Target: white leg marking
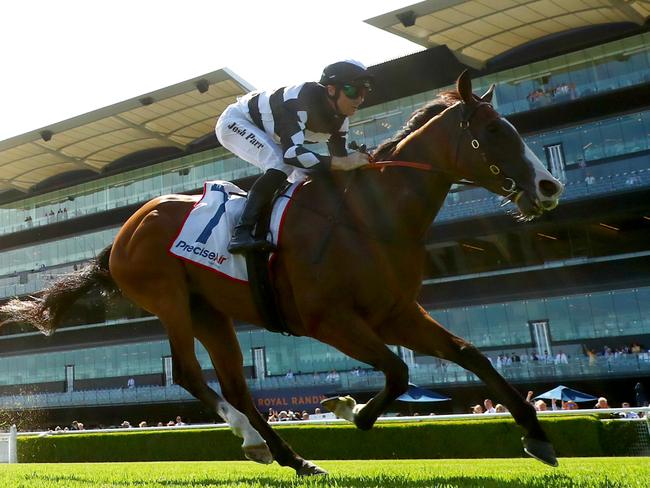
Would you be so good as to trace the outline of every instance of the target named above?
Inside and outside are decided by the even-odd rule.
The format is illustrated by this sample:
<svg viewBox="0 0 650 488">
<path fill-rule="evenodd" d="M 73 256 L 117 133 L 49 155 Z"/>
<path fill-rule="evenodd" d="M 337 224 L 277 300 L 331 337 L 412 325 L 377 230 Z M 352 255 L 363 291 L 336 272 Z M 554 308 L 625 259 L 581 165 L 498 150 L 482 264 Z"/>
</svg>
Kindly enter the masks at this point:
<svg viewBox="0 0 650 488">
<path fill-rule="evenodd" d="M 218 412 L 229 425 L 232 431 L 235 435 L 244 439 L 242 446 L 245 457 L 253 461 L 265 464 L 269 464 L 273 462 L 273 456 L 266 442 L 256 429 L 253 428 L 246 416 L 226 401 L 219 402 Z"/>
<path fill-rule="evenodd" d="M 350 396 L 346 396 L 344 397 L 332 398 L 321 401 L 322 405 L 333 413 L 338 417 L 342 418 L 351 422 L 354 422 L 354 417 L 366 404 L 357 404 L 355 400 Z"/>
<path fill-rule="evenodd" d="M 242 446 L 245 447 L 252 445 L 259 445 L 265 443 L 265 441 L 259 433 L 252 426 L 246 416 L 231 405 L 227 401 L 223 400 L 220 404 L 218 411 L 219 415 L 228 423 L 232 431 L 235 435 L 244 439 Z"/>
</svg>

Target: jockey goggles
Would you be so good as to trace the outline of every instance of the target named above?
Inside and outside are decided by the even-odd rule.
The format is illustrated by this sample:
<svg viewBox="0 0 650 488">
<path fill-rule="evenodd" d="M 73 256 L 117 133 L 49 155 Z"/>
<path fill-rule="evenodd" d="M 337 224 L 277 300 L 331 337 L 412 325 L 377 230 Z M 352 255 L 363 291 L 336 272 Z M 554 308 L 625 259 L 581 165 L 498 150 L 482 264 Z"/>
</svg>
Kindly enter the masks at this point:
<svg viewBox="0 0 650 488">
<path fill-rule="evenodd" d="M 363 81 L 365 82 L 355 84 L 349 83 L 344 84 L 341 86 L 341 90 L 346 97 L 350 99 L 356 99 L 361 96 L 365 98 L 371 90 L 371 84 L 367 81 Z"/>
</svg>

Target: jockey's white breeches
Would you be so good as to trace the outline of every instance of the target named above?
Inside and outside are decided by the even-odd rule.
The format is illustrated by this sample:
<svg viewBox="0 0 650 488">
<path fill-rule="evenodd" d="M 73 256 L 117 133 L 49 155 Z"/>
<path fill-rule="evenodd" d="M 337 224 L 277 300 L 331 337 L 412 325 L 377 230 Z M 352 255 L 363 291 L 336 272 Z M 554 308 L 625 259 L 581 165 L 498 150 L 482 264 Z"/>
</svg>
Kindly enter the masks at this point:
<svg viewBox="0 0 650 488">
<path fill-rule="evenodd" d="M 223 146 L 237 156 L 259 168 L 265 172 L 270 169 L 274 169 L 282 171 L 289 176 L 298 168 L 285 164 L 281 147 L 272 137 L 253 123 L 248 114 L 244 104 L 236 102 L 228 106 L 217 120 L 215 129 L 216 137 Z"/>
</svg>

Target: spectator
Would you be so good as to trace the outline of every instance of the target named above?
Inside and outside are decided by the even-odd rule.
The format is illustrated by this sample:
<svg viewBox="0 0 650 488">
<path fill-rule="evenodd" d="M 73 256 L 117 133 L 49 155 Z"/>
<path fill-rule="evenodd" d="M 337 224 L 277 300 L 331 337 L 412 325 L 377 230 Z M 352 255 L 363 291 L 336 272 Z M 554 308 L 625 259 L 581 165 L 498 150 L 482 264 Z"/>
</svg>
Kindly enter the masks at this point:
<svg viewBox="0 0 650 488">
<path fill-rule="evenodd" d="M 594 350 L 588 348 L 586 352 L 589 358 L 589 366 L 594 366 L 596 362 L 597 358 L 597 356 Z"/>
<path fill-rule="evenodd" d="M 546 411 L 549 409 L 548 408 L 546 404 L 543 400 L 539 399 L 534 404 L 536 410 L 539 411 Z"/>
<path fill-rule="evenodd" d="M 472 406 L 471 408 L 471 412 L 474 414 L 480 414 L 484 413 L 483 411 L 483 407 L 479 404 Z"/>
<path fill-rule="evenodd" d="M 484 402 L 484 413 L 488 414 L 489 413 L 495 413 L 496 411 L 493 405 L 493 403 L 491 399 L 485 399 Z"/>
<path fill-rule="evenodd" d="M 292 370 L 291 369 L 285 374 L 286 379 L 294 379 L 294 374 Z"/>
<path fill-rule="evenodd" d="M 533 404 L 533 402 L 532 400 L 534 392 L 532 391 L 528 391 L 525 401 L 528 403 Z"/>
<path fill-rule="evenodd" d="M 302 420 L 309 420 L 310 417 L 308 412 L 305 410 L 303 410 L 301 417 Z"/>
<path fill-rule="evenodd" d="M 629 411 L 630 412 L 625 412 L 621 414 L 623 418 L 631 418 L 638 419 L 639 415 L 635 412 Z M 623 402 L 621 406 L 623 408 L 631 408 L 630 404 L 627 402 Z"/>
<path fill-rule="evenodd" d="M 506 413 L 508 412 L 507 408 L 503 405 L 501 404 L 497 404 L 495 407 L 495 412 L 498 413 Z"/>
<path fill-rule="evenodd" d="M 340 378 L 340 376 L 336 370 L 337 369 L 334 369 L 330 371 L 326 377 L 326 381 L 332 383 L 338 382 Z"/>
<path fill-rule="evenodd" d="M 147 422 L 143 420 L 143 421 L 140 422 L 139 425 L 140 428 L 146 428 L 147 426 Z"/>
<path fill-rule="evenodd" d="M 610 408 L 607 400 L 605 397 L 599 397 L 595 406 L 594 407 L 594 408 L 599 409 L 606 409 Z"/>
<path fill-rule="evenodd" d="M 561 349 L 557 355 L 556 354 L 555 363 L 558 364 L 568 364 L 568 358 L 566 354 L 565 354 Z"/>
<path fill-rule="evenodd" d="M 157 424 L 157 427 L 164 427 L 164 423 L 161 421 L 160 420 Z"/>
<path fill-rule="evenodd" d="M 130 388 L 135 388 L 135 379 L 132 377 L 130 377 L 127 381 L 127 387 Z"/>
<path fill-rule="evenodd" d="M 167 426 L 172 427 L 176 425 L 177 424 L 173 421 L 175 420 L 170 420 L 167 424 Z"/>
<path fill-rule="evenodd" d="M 178 426 L 182 426 L 186 425 L 182 420 L 181 416 L 180 415 L 176 417 L 176 421 L 175 425 Z"/>
<path fill-rule="evenodd" d="M 289 416 L 287 411 L 282 410 L 282 411 L 279 412 L 278 417 L 278 421 L 286 421 L 290 420 Z"/>
<path fill-rule="evenodd" d="M 131 428 L 131 425 L 129 421 L 125 420 L 121 423 L 120 427 L 123 428 Z"/>
<path fill-rule="evenodd" d="M 577 403 L 571 400 L 569 400 L 567 401 L 562 403 L 562 409 L 565 410 L 574 410 L 579 409 L 579 407 Z"/>
</svg>

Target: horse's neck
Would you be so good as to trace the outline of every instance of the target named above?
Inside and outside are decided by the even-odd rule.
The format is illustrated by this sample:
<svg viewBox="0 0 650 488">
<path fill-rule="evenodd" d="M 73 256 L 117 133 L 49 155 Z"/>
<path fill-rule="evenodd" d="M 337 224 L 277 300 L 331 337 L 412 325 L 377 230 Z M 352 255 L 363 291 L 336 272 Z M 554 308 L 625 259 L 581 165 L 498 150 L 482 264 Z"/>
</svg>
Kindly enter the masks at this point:
<svg viewBox="0 0 650 488">
<path fill-rule="evenodd" d="M 421 242 L 427 230 L 437 214 L 451 186 L 443 174 L 406 167 L 388 167 L 383 170 L 377 169 L 362 170 L 359 175 L 355 190 L 350 197 L 351 201 L 350 210 L 361 224 L 380 240 L 391 242 Z"/>
</svg>

